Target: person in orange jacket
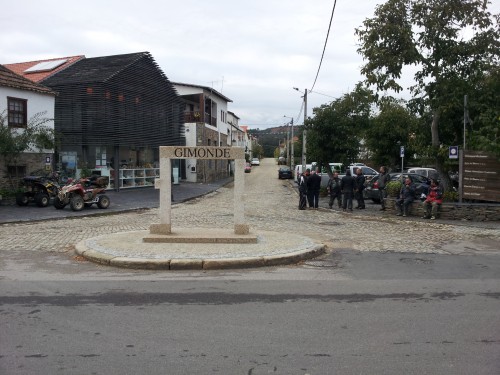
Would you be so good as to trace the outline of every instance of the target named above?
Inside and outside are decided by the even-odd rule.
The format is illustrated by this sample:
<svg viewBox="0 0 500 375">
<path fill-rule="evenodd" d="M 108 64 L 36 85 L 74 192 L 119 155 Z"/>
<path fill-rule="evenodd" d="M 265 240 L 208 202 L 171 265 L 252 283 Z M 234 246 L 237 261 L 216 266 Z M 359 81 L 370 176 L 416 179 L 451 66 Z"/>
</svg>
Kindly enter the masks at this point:
<svg viewBox="0 0 500 375">
<path fill-rule="evenodd" d="M 423 217 L 424 219 L 428 219 L 435 220 L 437 216 L 437 212 L 439 207 L 442 203 L 442 197 L 443 193 L 441 188 L 436 180 L 432 179 L 431 182 L 430 188 L 425 201 L 423 203 L 424 211 L 425 213 Z"/>
</svg>

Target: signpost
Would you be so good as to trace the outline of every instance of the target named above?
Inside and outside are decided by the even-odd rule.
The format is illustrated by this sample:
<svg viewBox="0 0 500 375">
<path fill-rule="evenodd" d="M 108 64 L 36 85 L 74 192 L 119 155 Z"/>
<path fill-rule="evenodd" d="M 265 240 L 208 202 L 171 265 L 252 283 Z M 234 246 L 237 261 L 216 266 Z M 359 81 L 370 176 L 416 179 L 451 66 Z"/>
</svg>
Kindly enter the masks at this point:
<svg viewBox="0 0 500 375">
<path fill-rule="evenodd" d="M 459 149 L 458 151 L 458 146 L 449 146 L 449 158 L 452 159 L 458 159 Z"/>
<path fill-rule="evenodd" d="M 403 169 L 404 161 L 405 148 L 404 146 L 400 146 L 400 150 L 401 164 L 401 173 L 403 173 L 404 167 Z"/>
</svg>

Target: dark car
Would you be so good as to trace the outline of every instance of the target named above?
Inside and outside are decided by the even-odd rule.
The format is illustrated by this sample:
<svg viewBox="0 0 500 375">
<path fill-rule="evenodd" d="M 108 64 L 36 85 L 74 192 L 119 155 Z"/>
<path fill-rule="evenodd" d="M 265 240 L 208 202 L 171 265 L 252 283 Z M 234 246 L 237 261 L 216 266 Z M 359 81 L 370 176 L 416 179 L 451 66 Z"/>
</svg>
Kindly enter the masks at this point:
<svg viewBox="0 0 500 375">
<path fill-rule="evenodd" d="M 281 179 L 291 179 L 293 178 L 293 174 L 291 169 L 288 167 L 280 167 L 278 171 L 278 178 Z"/>
<path fill-rule="evenodd" d="M 415 199 L 420 199 L 422 194 L 427 194 L 430 184 L 430 179 L 422 175 L 414 174 L 403 173 L 403 179 L 409 177 L 414 185 L 415 189 Z M 380 203 L 380 198 L 378 186 L 378 182 L 379 176 L 375 176 L 373 179 L 368 182 L 364 191 L 364 195 L 365 199 L 370 199 L 376 203 Z M 401 179 L 401 173 L 390 173 L 390 181 L 396 181 Z"/>
</svg>

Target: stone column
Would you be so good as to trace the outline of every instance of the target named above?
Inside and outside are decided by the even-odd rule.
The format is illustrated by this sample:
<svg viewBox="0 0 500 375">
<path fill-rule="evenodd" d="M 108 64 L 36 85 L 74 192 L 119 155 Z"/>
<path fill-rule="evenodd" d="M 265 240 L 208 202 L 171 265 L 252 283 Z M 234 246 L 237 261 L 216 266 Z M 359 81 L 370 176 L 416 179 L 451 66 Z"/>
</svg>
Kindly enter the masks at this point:
<svg viewBox="0 0 500 375">
<path fill-rule="evenodd" d="M 171 234 L 171 199 L 172 195 L 171 166 L 171 159 L 162 157 L 160 160 L 160 179 L 155 181 L 155 188 L 160 189 L 159 216 L 160 220 L 160 224 L 150 224 L 150 234 Z"/>
<path fill-rule="evenodd" d="M 234 189 L 234 228 L 235 234 L 249 234 L 249 225 L 245 224 L 244 209 L 243 195 L 244 191 L 244 173 L 245 159 L 235 159 Z"/>
</svg>

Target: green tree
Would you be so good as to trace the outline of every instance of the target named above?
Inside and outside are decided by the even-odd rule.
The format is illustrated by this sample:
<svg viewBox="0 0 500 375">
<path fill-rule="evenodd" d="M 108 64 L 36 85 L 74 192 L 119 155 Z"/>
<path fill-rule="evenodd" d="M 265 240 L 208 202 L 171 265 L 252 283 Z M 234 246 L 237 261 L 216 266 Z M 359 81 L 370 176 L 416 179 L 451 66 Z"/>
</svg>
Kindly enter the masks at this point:
<svg viewBox="0 0 500 375">
<path fill-rule="evenodd" d="M 4 162 L 5 169 L 10 165 L 16 166 L 20 157 L 23 153 L 28 151 L 35 152 L 42 152 L 43 149 L 53 149 L 55 146 L 55 138 L 53 129 L 45 125 L 52 120 L 44 117 L 45 112 L 41 112 L 36 114 L 30 118 L 26 127 L 21 129 L 9 127 L 6 115 L 6 111 L 0 112 L 0 154 Z M 6 175 L 9 172 L 5 170 Z M 9 176 L 12 180 L 13 176 Z"/>
<path fill-rule="evenodd" d="M 470 128 L 468 135 L 467 142 L 472 149 L 489 151 L 494 153 L 500 157 L 500 69 L 497 68 L 488 75 L 477 86 L 475 91 L 469 96 Z"/>
<path fill-rule="evenodd" d="M 264 151 L 263 147 L 259 144 L 258 143 L 254 143 L 252 147 L 252 153 L 253 157 L 255 157 L 262 158 L 264 155 Z"/>
<path fill-rule="evenodd" d="M 310 161 L 315 161 L 320 165 L 326 165 L 330 162 L 341 162 L 346 165 L 357 160 L 359 156 L 363 133 L 368 126 L 373 99 L 371 91 L 358 84 L 354 91 L 339 98 L 327 105 L 322 106 L 313 110 L 314 117 L 307 120 L 305 125 L 307 133 L 307 159 Z"/>
<path fill-rule="evenodd" d="M 431 114 L 430 128 L 431 138 L 431 151 L 436 158 L 436 166 L 445 182 L 450 182 L 443 170 L 444 159 L 439 151 L 440 147 L 448 139 L 441 139 L 440 125 L 442 117 L 450 108 L 463 101 L 464 88 L 471 87 L 469 83 L 481 81 L 485 72 L 489 72 L 498 64 L 500 53 L 499 15 L 493 16 L 488 12 L 486 7 L 490 2 L 486 0 L 389 0 L 384 4 L 377 6 L 374 17 L 365 20 L 362 27 L 355 30 L 361 44 L 358 51 L 367 61 L 360 71 L 365 75 L 367 83 L 376 87 L 378 91 L 393 90 L 399 93 L 403 88 L 398 82 L 402 75 L 404 67 L 413 66 L 415 84 L 409 88 L 413 96 L 413 106 L 418 109 L 421 115 L 427 112 Z"/>
<path fill-rule="evenodd" d="M 397 100 L 391 97 L 384 97 L 379 102 L 379 113 L 373 117 L 369 127 L 365 133 L 365 145 L 371 153 L 371 158 L 375 165 L 385 165 L 393 167 L 400 165 L 400 146 L 405 146 L 405 154 L 406 162 L 419 148 L 417 143 L 419 138 L 417 133 L 418 119 L 406 106 L 405 100 Z"/>
</svg>

